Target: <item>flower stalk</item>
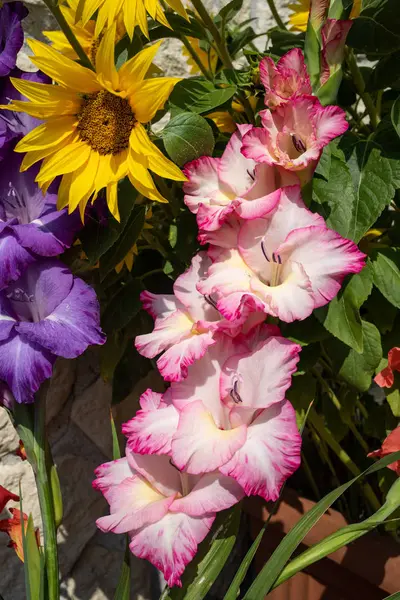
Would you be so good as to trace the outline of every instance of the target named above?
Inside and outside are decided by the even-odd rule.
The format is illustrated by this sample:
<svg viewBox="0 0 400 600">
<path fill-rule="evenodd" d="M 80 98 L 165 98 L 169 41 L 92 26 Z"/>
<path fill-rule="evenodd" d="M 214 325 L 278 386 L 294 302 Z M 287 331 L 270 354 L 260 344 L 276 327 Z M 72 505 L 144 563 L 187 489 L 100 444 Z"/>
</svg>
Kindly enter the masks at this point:
<svg viewBox="0 0 400 600">
<path fill-rule="evenodd" d="M 280 16 L 275 5 L 274 0 L 267 0 L 268 5 L 275 20 L 277 24 L 280 29 L 286 30 L 287 28 Z"/>
<path fill-rule="evenodd" d="M 354 53 L 350 48 L 346 48 L 345 54 L 346 58 L 346 62 L 352 77 L 355 86 L 360 97 L 364 103 L 367 111 L 369 115 L 372 128 L 375 130 L 379 122 L 379 117 L 372 98 L 369 93 L 365 91 L 365 83 L 361 72 L 356 60 Z"/>
</svg>

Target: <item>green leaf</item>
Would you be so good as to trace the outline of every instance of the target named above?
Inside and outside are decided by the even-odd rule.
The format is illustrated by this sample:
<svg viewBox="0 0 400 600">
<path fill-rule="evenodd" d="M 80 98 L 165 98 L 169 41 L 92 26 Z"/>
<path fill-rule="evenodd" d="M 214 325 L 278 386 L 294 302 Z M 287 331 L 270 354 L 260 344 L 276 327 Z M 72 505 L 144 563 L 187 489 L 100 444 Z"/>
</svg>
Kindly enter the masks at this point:
<svg viewBox="0 0 400 600">
<path fill-rule="evenodd" d="M 373 280 L 374 284 L 388 301 L 396 307 L 400 309 L 400 252 L 393 248 L 382 248 L 371 257 L 371 263 L 373 274 Z"/>
<path fill-rule="evenodd" d="M 167 125 L 162 132 L 162 137 L 166 151 L 171 159 L 180 166 L 184 165 L 188 162 L 205 155 L 211 156 L 214 148 L 214 138 L 212 130 L 210 126 L 204 118 L 196 114 L 185 112 L 174 117 Z"/>
<path fill-rule="evenodd" d="M 154 41 L 160 39 L 172 37 L 180 38 L 182 34 L 193 38 L 201 39 L 206 36 L 205 30 L 197 19 L 189 18 L 189 21 L 179 15 L 169 12 L 168 13 L 168 21 L 171 27 L 171 28 L 155 23 L 153 27 L 149 27 L 149 37 L 150 41 Z"/>
<path fill-rule="evenodd" d="M 393 104 L 391 112 L 391 117 L 392 123 L 396 131 L 400 138 L 400 95 Z"/>
<path fill-rule="evenodd" d="M 385 504 L 373 515 L 360 523 L 349 525 L 340 529 L 313 546 L 291 561 L 282 572 L 274 584 L 273 588 L 277 587 L 292 576 L 325 557 L 356 540 L 375 528 L 389 518 L 394 511 L 400 506 L 400 478 L 392 486 L 387 496 Z"/>
<path fill-rule="evenodd" d="M 169 103 L 172 111 L 179 109 L 180 111 L 191 112 L 198 114 L 204 114 L 223 105 L 231 99 L 236 91 L 236 86 L 231 85 L 226 87 L 215 87 L 213 83 L 200 79 L 192 78 L 183 80 L 176 85 L 169 99 Z"/>
<path fill-rule="evenodd" d="M 386 392 L 386 398 L 392 412 L 395 417 L 398 418 L 400 417 L 400 391 L 399 386 L 397 381 L 395 386 Z M 399 379 L 399 377 L 396 373 L 394 378 Z"/>
<path fill-rule="evenodd" d="M 114 596 L 114 600 L 130 600 L 131 574 L 130 557 L 129 542 L 129 538 L 130 537 L 126 536 L 126 546 L 123 564 L 122 563 L 121 571 L 117 588 Z"/>
<path fill-rule="evenodd" d="M 207 594 L 226 562 L 234 546 L 240 522 L 241 506 L 238 504 L 231 509 L 218 513 L 212 529 L 212 534 L 205 539 L 200 545 L 196 556 L 192 562 L 187 566 L 182 578 L 183 588 L 166 589 L 159 600 L 202 600 Z"/>
<path fill-rule="evenodd" d="M 232 0 L 227 4 L 219 11 L 218 16 L 224 21 L 230 22 L 237 14 L 241 9 L 243 4 L 243 0 Z"/>
<path fill-rule="evenodd" d="M 125 257 L 134 245 L 142 230 L 144 225 L 146 211 L 145 206 L 135 206 L 132 211 L 124 229 L 119 237 L 112 247 L 101 257 L 100 264 L 100 273 L 101 281 L 103 281 L 110 271 L 114 269 Z"/>
<path fill-rule="evenodd" d="M 359 309 L 368 297 L 372 289 L 372 274 L 367 265 L 359 274 L 353 275 L 347 284 L 329 304 L 328 306 L 317 309 L 314 313 L 317 318 L 329 332 L 341 341 L 355 350 L 360 353 L 363 349 L 363 335 L 362 324 Z"/>
<path fill-rule="evenodd" d="M 290 50 L 296 47 L 303 48 L 304 46 L 305 33 L 296 33 L 285 30 L 282 30 L 277 27 L 268 30 L 268 35 L 272 46 L 268 48 L 268 52 L 277 56 L 281 56 L 285 54 Z"/>
<path fill-rule="evenodd" d="M 364 392 L 368 390 L 371 384 L 372 377 L 382 358 L 382 352 L 381 337 L 378 329 L 371 323 L 367 321 L 362 321 L 363 350 L 361 354 L 345 346 L 338 341 L 332 339 L 327 343 L 326 348 L 330 356 L 333 361 L 338 374 L 342 379 L 359 391 Z"/>
<path fill-rule="evenodd" d="M 98 218 L 92 215 L 88 217 L 84 227 L 79 235 L 83 250 L 87 256 L 91 265 L 95 265 L 103 254 L 109 250 L 121 234 L 132 211 L 135 201 L 136 195 L 136 191 L 127 178 L 118 185 L 118 204 L 120 212 L 120 223 L 109 214 L 106 219 Z"/>
<path fill-rule="evenodd" d="M 398 86 L 400 82 L 400 50 L 382 58 L 374 67 L 366 83 L 366 92 L 375 91 L 394 86 Z"/>
<path fill-rule="evenodd" d="M 396 460 L 400 460 L 400 452 L 396 452 L 389 456 L 384 457 L 360 474 L 331 492 L 322 499 L 309 511 L 303 516 L 283 539 L 263 568 L 245 595 L 243 600 L 259 600 L 265 596 L 271 589 L 293 553 L 313 526 L 322 516 L 325 512 L 347 489 L 361 477 L 368 475 L 385 467 Z"/>
<path fill-rule="evenodd" d="M 328 144 L 328 145 L 324 147 L 319 161 L 316 168 L 315 173 L 319 175 L 328 181 L 329 180 L 331 164 L 331 155 L 332 151 L 331 148 L 332 144 Z"/>
<path fill-rule="evenodd" d="M 389 596 L 384 598 L 384 600 L 400 600 L 400 590 L 399 592 L 395 592 L 395 593 Z"/>
<path fill-rule="evenodd" d="M 113 460 L 117 460 L 121 458 L 121 452 L 118 437 L 112 412 L 111 408 L 110 410 L 110 418 L 111 430 L 112 438 L 113 456 Z"/>
<path fill-rule="evenodd" d="M 319 205 L 318 211 L 326 219 L 328 226 L 334 229 L 343 236 L 351 239 L 357 243 L 374 223 L 394 196 L 395 188 L 393 177 L 393 167 L 390 160 L 382 155 L 381 150 L 374 141 L 359 141 L 346 146 L 350 138 L 345 138 L 340 144 L 344 149 L 346 156 L 346 162 L 337 156 L 332 156 L 330 172 L 328 181 L 316 176 L 313 181 L 313 198 Z"/>
<path fill-rule="evenodd" d="M 363 5 L 363 9 L 358 18 L 354 20 L 347 39 L 347 44 L 360 52 L 364 52 L 372 56 L 377 56 L 392 53 L 400 48 L 400 14 L 398 8 L 398 0 L 375 0 L 367 2 L 364 0 Z"/>
<path fill-rule="evenodd" d="M 21 533 L 24 561 L 25 587 L 27 600 L 34 600 L 42 598 L 43 594 L 44 568 L 44 564 L 41 557 L 41 553 L 38 547 L 35 532 L 32 515 L 30 514 L 28 518 L 28 522 L 26 528 L 24 519 L 21 520 Z M 23 515 L 23 507 L 21 490 L 21 486 L 19 491 L 20 501 L 20 511 Z"/>
<path fill-rule="evenodd" d="M 133 280 L 125 283 L 109 303 L 105 311 L 101 321 L 103 330 L 107 333 L 121 329 L 126 326 L 133 317 L 135 317 L 141 308 L 140 294 L 144 289 L 142 282 L 138 279 Z"/>
<path fill-rule="evenodd" d="M 286 396 L 292 404 L 296 412 L 297 425 L 300 428 L 303 423 L 309 407 L 315 398 L 316 388 L 316 381 L 308 372 L 305 375 L 294 377 L 291 386 L 287 392 Z"/>
</svg>

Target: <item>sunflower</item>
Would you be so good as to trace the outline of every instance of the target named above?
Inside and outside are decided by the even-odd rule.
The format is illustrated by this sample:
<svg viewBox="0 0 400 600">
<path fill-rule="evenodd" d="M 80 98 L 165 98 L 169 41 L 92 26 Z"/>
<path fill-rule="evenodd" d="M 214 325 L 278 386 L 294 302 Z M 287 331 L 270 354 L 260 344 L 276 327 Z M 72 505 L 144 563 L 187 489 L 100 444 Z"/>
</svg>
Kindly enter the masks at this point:
<svg viewBox="0 0 400 600">
<path fill-rule="evenodd" d="M 84 67 L 37 40 L 28 41 L 34 54 L 31 62 L 56 81 L 58 85 L 41 84 L 12 78 L 13 86 L 32 102 L 15 101 L 1 108 L 24 112 L 45 121 L 25 136 L 14 149 L 18 152 L 27 152 L 20 169 L 25 170 L 38 161 L 44 159 L 36 180 L 44 191 L 56 177 L 62 176 L 58 194 L 58 209 L 69 205 L 69 213 L 79 206 L 82 216 L 89 198 L 95 199 L 102 188 L 106 188 L 108 206 L 115 218 L 119 219 L 117 200 L 117 183 L 127 175 L 133 185 L 144 197 L 162 202 L 168 202 L 158 191 L 148 169 L 165 178 L 181 181 L 186 180 L 179 168 L 164 156 L 149 138 L 144 125 L 152 120 L 157 111 L 163 107 L 179 78 L 144 78 L 161 43 L 147 47 L 127 62 L 117 72 L 114 61 L 115 23 L 101 40 L 96 56 L 96 72 Z"/>
<path fill-rule="evenodd" d="M 95 32 L 96 37 L 100 35 L 106 26 L 109 28 L 119 15 L 122 15 L 126 31 L 132 40 L 134 29 L 137 25 L 146 37 L 149 37 L 148 31 L 147 14 L 153 19 L 170 28 L 170 26 L 164 13 L 161 3 L 157 0 L 79 0 L 78 13 L 84 27 L 97 10 L 97 14 Z M 189 19 L 181 0 L 166 0 L 167 4 L 176 12 L 183 17 Z"/>
<path fill-rule="evenodd" d="M 296 31 L 306 31 L 310 7 L 310 0 L 295 0 L 295 2 L 288 5 L 288 8 L 294 13 L 289 16 L 290 29 Z M 352 10 L 350 15 L 350 19 L 353 19 L 359 16 L 361 8 L 361 0 L 354 0 Z"/>
<path fill-rule="evenodd" d="M 77 39 L 84 51 L 94 64 L 95 58 L 99 43 L 98 37 L 95 36 L 96 21 L 91 19 L 87 21 L 84 25 L 77 20 L 77 13 L 79 0 L 65 0 L 64 4 L 60 5 L 60 9 L 67 23 Z M 53 48 L 74 61 L 79 58 L 62 31 L 43 31 L 43 33 L 52 43 Z M 125 32 L 122 16 L 122 13 L 116 22 L 116 31 L 117 29 L 116 41 L 122 38 Z"/>
</svg>

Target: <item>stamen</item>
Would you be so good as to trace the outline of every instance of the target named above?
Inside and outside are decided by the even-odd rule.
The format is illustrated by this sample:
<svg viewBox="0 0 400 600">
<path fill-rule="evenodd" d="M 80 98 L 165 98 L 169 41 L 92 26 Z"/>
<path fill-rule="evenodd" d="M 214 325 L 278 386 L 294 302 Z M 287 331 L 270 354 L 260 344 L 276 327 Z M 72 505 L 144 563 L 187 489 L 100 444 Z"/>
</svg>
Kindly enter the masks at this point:
<svg viewBox="0 0 400 600">
<path fill-rule="evenodd" d="M 247 172 L 250 178 L 254 181 L 255 178 L 254 173 L 254 169 L 252 172 L 249 170 L 247 170 Z"/>
<path fill-rule="evenodd" d="M 292 141 L 293 145 L 295 148 L 299 153 L 303 153 L 306 151 L 306 147 L 301 138 L 297 137 L 293 134 L 291 134 Z"/>
<path fill-rule="evenodd" d="M 216 302 L 212 299 L 211 295 L 208 295 L 210 296 L 204 294 L 204 298 L 208 304 L 209 304 L 214 308 L 217 310 L 218 310 Z"/>
<path fill-rule="evenodd" d="M 234 382 L 233 387 L 230 392 L 230 395 L 235 404 L 238 404 L 243 402 L 239 393 L 237 389 L 238 384 L 238 380 L 236 379 Z"/>
<path fill-rule="evenodd" d="M 270 259 L 269 259 L 265 249 L 264 243 L 265 242 L 261 241 L 261 248 L 264 256 L 267 261 L 270 262 Z"/>
<path fill-rule="evenodd" d="M 82 100 L 81 108 L 77 115 L 78 121 L 77 129 L 81 140 L 88 143 L 93 150 L 97 151 L 101 155 L 118 154 L 129 147 L 129 140 L 131 132 L 135 124 L 136 120 L 128 100 L 120 97 L 106 90 L 85 95 Z"/>
<path fill-rule="evenodd" d="M 29 294 L 22 289 L 20 288 L 16 288 L 10 292 L 6 295 L 8 299 L 13 301 L 20 302 L 27 302 L 31 303 L 35 301 L 35 298 L 33 294 Z"/>
</svg>

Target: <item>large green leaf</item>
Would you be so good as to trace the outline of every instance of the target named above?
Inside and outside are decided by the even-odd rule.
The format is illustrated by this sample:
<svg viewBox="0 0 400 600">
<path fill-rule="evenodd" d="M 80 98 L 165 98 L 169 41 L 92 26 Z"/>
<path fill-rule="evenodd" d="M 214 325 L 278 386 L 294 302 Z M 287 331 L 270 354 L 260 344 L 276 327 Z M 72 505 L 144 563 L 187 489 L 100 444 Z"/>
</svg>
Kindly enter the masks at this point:
<svg viewBox="0 0 400 600">
<path fill-rule="evenodd" d="M 328 306 L 317 309 L 314 313 L 317 318 L 329 332 L 345 344 L 349 346 L 358 352 L 362 352 L 363 348 L 363 335 L 362 324 L 359 309 L 368 297 L 372 288 L 372 275 L 367 265 L 359 274 L 353 275 L 348 283 L 330 303 Z"/>
<path fill-rule="evenodd" d="M 126 546 L 123 564 L 122 564 L 120 576 L 116 591 L 114 596 L 114 600 L 129 600 L 131 596 L 130 594 L 131 582 L 130 550 L 129 549 L 129 538 L 130 537 L 126 536 Z"/>
<path fill-rule="evenodd" d="M 241 508 L 238 504 L 231 509 L 218 513 L 212 530 L 212 534 L 203 541 L 194 560 L 188 565 L 182 577 L 183 588 L 167 588 L 162 595 L 160 600 L 202 600 L 207 594 L 226 562 L 232 550 L 235 543 L 240 521 Z"/>
<path fill-rule="evenodd" d="M 135 317 L 141 308 L 140 294 L 144 289 L 142 282 L 136 278 L 124 284 L 112 299 L 104 312 L 101 322 L 103 330 L 107 333 L 121 329 L 126 326 L 133 317 Z"/>
<path fill-rule="evenodd" d="M 393 167 L 390 160 L 382 155 L 381 149 L 372 141 L 360 141 L 356 143 L 351 142 L 345 149 L 345 154 L 341 159 L 339 155 L 332 155 L 329 180 L 316 176 L 313 183 L 313 198 L 319 205 L 318 210 L 326 220 L 329 227 L 333 228 L 345 237 L 353 240 L 357 243 L 374 223 L 394 196 L 395 188 L 393 177 Z M 343 146 L 347 143 L 344 139 Z"/>
<path fill-rule="evenodd" d="M 362 321 L 363 350 L 361 354 L 349 348 L 337 340 L 332 339 L 326 345 L 326 349 L 336 368 L 339 376 L 348 383 L 358 390 L 364 392 L 368 390 L 371 384 L 372 377 L 382 358 L 382 352 L 381 337 L 378 329 L 371 323 L 367 321 Z"/>
<path fill-rule="evenodd" d="M 359 17 L 355 19 L 347 39 L 347 44 L 361 52 L 364 52 L 370 55 L 380 55 L 389 54 L 400 49 L 400 14 L 398 0 L 376 0 L 368 1 L 364 0 L 362 10 Z"/>
<path fill-rule="evenodd" d="M 382 248 L 372 256 L 371 264 L 373 273 L 373 280 L 374 284 L 388 301 L 396 307 L 400 309 L 400 253 L 393 248 Z"/>
<path fill-rule="evenodd" d="M 400 95 L 393 104 L 391 111 L 391 117 L 392 123 L 399 137 L 400 137 Z"/>
<path fill-rule="evenodd" d="M 236 87 L 232 85 L 224 87 L 217 87 L 212 83 L 203 79 L 191 78 L 179 82 L 175 87 L 169 99 L 170 106 L 173 113 L 177 111 L 193 112 L 199 114 L 204 114 L 223 105 L 231 99 L 236 91 Z"/>
<path fill-rule="evenodd" d="M 380 59 L 373 69 L 366 83 L 366 91 L 373 91 L 385 89 L 386 87 L 398 86 L 400 82 L 400 50 Z"/>
<path fill-rule="evenodd" d="M 361 523 L 349 525 L 340 529 L 313 546 L 291 561 L 282 572 L 274 584 L 273 588 L 277 587 L 295 574 L 339 549 L 351 543 L 364 535 L 382 523 L 391 516 L 392 513 L 400 507 L 400 479 L 397 479 L 389 491 L 384 505 L 373 515 L 365 520 Z"/>
<path fill-rule="evenodd" d="M 204 118 L 197 114 L 186 112 L 177 115 L 167 124 L 162 133 L 162 137 L 166 151 L 172 160 L 177 164 L 181 166 L 188 162 L 205 155 L 211 156 L 214 148 L 214 138 L 212 130 L 210 126 Z"/>
<path fill-rule="evenodd" d="M 322 499 L 309 511 L 303 516 L 283 539 L 263 568 L 245 595 L 243 600 L 260 600 L 269 592 L 293 553 L 307 534 L 330 506 L 354 483 L 361 477 L 368 475 L 381 469 L 393 462 L 400 459 L 400 452 L 397 452 L 383 458 L 360 474 L 331 492 Z"/>
<path fill-rule="evenodd" d="M 134 207 L 124 228 L 117 240 L 105 254 L 101 257 L 100 264 L 100 274 L 101 280 L 104 280 L 108 273 L 118 265 L 125 257 L 134 245 L 144 226 L 146 210 L 144 205 Z"/>
</svg>

